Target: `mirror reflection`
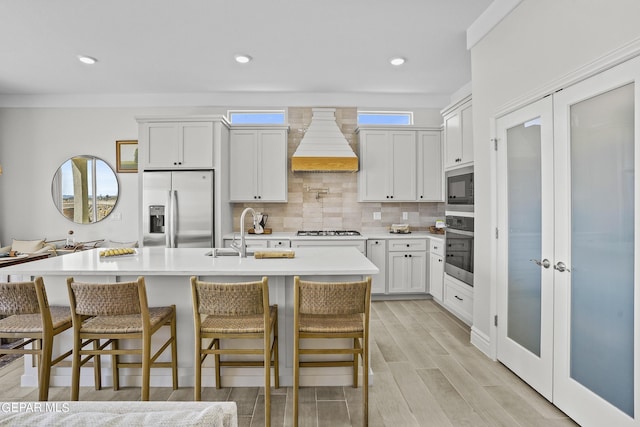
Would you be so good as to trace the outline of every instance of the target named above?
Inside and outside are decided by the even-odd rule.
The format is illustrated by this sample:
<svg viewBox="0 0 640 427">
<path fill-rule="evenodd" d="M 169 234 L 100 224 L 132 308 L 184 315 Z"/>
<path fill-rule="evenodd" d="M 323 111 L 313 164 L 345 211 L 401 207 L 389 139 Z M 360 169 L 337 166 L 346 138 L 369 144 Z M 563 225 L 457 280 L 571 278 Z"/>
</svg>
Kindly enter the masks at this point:
<svg viewBox="0 0 640 427">
<path fill-rule="evenodd" d="M 93 156 L 84 155 L 73 157 L 64 162 L 58 169 L 53 178 L 52 185 L 52 197 L 55 205 L 59 212 L 68 219 L 79 224 L 86 224 L 98 222 L 107 217 L 112 211 L 116 204 L 118 196 L 118 182 L 114 171 L 104 160 Z"/>
</svg>

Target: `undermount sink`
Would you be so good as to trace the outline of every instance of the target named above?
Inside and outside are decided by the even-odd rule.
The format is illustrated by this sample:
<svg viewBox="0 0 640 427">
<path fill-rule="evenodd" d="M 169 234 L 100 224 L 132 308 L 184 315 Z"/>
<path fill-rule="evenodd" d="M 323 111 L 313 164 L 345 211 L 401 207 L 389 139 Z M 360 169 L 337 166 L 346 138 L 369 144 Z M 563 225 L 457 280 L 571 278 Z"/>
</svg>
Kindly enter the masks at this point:
<svg viewBox="0 0 640 427">
<path fill-rule="evenodd" d="M 213 248 L 212 251 L 206 253 L 205 256 L 219 257 L 224 256 L 239 256 L 239 254 L 235 249 L 231 248 Z M 253 254 L 253 251 L 247 250 L 247 254 Z"/>
</svg>

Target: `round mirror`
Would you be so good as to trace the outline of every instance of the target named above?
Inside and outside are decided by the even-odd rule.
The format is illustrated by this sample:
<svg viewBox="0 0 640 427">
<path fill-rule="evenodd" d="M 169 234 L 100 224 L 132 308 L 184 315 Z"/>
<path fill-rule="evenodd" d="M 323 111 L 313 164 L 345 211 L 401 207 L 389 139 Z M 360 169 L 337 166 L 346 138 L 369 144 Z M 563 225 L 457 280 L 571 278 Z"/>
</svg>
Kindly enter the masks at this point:
<svg viewBox="0 0 640 427">
<path fill-rule="evenodd" d="M 99 158 L 92 156 L 85 155 L 74 157 L 64 162 L 58 169 L 53 178 L 52 185 L 52 196 L 55 206 L 64 217 L 78 224 L 86 224 L 98 222 L 107 217 L 112 211 L 116 204 L 118 197 L 118 182 L 114 171 L 106 162 Z"/>
</svg>

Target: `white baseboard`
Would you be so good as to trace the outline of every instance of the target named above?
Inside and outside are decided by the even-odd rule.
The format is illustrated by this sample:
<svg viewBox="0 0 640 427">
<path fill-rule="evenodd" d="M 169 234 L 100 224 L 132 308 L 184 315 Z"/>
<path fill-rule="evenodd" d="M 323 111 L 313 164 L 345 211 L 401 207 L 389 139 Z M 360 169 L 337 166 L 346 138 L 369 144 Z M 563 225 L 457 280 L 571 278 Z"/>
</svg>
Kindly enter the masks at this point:
<svg viewBox="0 0 640 427">
<path fill-rule="evenodd" d="M 493 354 L 490 337 L 472 326 L 471 329 L 471 343 L 486 355 L 495 361 L 495 355 Z"/>
</svg>

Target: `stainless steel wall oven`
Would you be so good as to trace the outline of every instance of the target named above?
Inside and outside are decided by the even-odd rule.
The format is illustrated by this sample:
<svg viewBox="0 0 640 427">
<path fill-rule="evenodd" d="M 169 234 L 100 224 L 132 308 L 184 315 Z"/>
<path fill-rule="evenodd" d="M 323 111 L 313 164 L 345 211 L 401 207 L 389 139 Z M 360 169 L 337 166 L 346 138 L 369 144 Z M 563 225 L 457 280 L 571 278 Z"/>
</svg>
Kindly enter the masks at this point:
<svg viewBox="0 0 640 427">
<path fill-rule="evenodd" d="M 446 215 L 446 234 L 445 273 L 466 283 L 473 287 L 474 253 L 474 217 L 464 216 Z"/>
</svg>

